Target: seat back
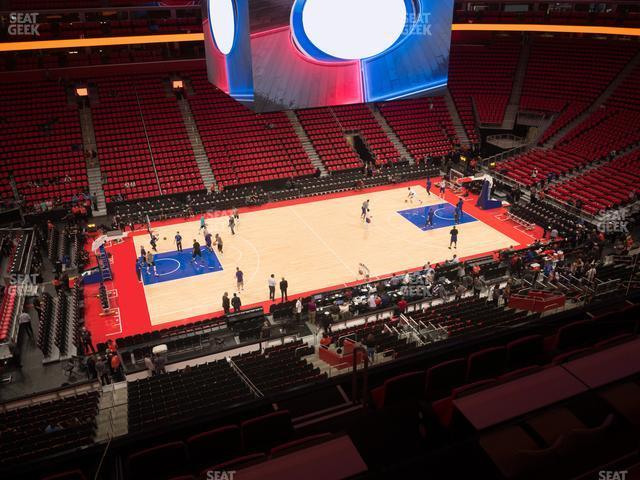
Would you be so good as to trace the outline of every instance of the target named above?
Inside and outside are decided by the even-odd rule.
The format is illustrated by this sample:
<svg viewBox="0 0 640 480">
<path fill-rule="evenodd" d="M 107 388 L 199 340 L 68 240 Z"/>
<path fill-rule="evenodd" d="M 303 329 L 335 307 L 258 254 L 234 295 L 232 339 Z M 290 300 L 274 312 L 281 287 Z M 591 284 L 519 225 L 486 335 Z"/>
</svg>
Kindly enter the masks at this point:
<svg viewBox="0 0 640 480">
<path fill-rule="evenodd" d="M 421 371 L 409 372 L 389 379 L 384 382 L 384 395 L 383 406 L 387 406 L 413 400 L 419 399 L 423 394 L 425 387 L 425 374 Z"/>
<path fill-rule="evenodd" d="M 130 478 L 149 478 L 166 479 L 183 473 L 187 465 L 187 458 L 185 446 L 183 442 L 172 442 L 143 450 L 130 455 L 127 462 Z"/>
<path fill-rule="evenodd" d="M 467 380 L 471 382 L 482 379 L 498 377 L 504 372 L 506 363 L 506 347 L 492 347 L 474 353 L 469 356 L 467 366 Z"/>
<path fill-rule="evenodd" d="M 507 363 L 509 369 L 516 369 L 531 365 L 541 364 L 544 356 L 544 335 L 531 335 L 513 341 L 507 344 Z"/>
<path fill-rule="evenodd" d="M 573 322 L 560 328 L 557 333 L 555 348 L 558 351 L 564 351 L 587 345 L 588 344 L 592 343 L 593 337 L 594 322 L 591 320 L 584 320 L 582 321 Z"/>
<path fill-rule="evenodd" d="M 283 410 L 245 421 L 241 425 L 241 430 L 243 446 L 246 452 L 265 452 L 274 446 L 288 441 L 292 437 L 293 430 L 290 413 L 286 410 Z"/>
<path fill-rule="evenodd" d="M 198 468 L 227 461 L 240 455 L 242 450 L 242 445 L 240 429 L 237 425 L 230 425 L 189 437 L 186 442 L 190 459 L 193 465 Z"/>
<path fill-rule="evenodd" d="M 426 377 L 426 383 L 425 394 L 428 400 L 434 400 L 445 397 L 450 394 L 452 389 L 461 385 L 465 382 L 466 377 L 467 363 L 464 358 L 458 358 L 438 364 L 428 369 Z"/>
</svg>

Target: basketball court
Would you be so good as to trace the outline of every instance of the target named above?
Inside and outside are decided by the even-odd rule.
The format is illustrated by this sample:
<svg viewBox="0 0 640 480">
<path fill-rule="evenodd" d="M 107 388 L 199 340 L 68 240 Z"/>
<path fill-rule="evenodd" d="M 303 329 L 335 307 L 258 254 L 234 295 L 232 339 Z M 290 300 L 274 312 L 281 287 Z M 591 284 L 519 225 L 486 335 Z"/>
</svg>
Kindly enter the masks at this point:
<svg viewBox="0 0 640 480">
<path fill-rule="evenodd" d="M 458 249 L 449 249 L 450 231 L 454 223 L 454 205 L 460 199 L 448 190 L 444 199 L 433 193 L 429 197 L 422 183 L 412 182 L 360 191 L 279 203 L 241 210 L 235 236 L 228 227 L 228 212 L 212 213 L 206 217 L 207 230 L 214 235 L 220 234 L 224 243 L 224 254 L 207 250 L 198 217 L 187 221 L 175 220 L 153 224 L 152 232 L 159 237 L 156 258 L 156 272 L 143 270 L 139 280 L 134 266 L 141 247 L 150 250 L 147 230 L 136 231 L 120 244 L 109 247 L 113 262 L 114 278 L 112 290 L 119 306 L 119 324 L 110 325 L 111 319 L 103 317 L 90 323 L 97 337 L 138 333 L 152 329 L 211 317 L 221 313 L 221 298 L 224 292 L 239 293 L 244 307 L 268 302 L 267 278 L 273 273 L 278 283 L 283 276 L 289 281 L 289 298 L 363 282 L 364 278 L 359 272 L 359 263 L 367 266 L 373 279 L 420 268 L 428 262 L 437 263 L 451 259 L 454 254 L 463 259 L 530 242 L 532 237 L 516 229 L 513 223 L 499 220 L 502 209 L 483 211 L 475 207 L 475 195 L 464 202 L 464 210 L 459 226 Z M 361 220 L 361 204 L 369 199 L 371 224 Z M 244 290 L 236 292 L 236 267 L 244 271 Z M 192 243 L 195 238 L 202 245 L 202 258 L 192 258 Z M 183 239 L 183 252 L 177 252 L 174 238 L 178 230 Z M 427 209 L 433 209 L 433 226 L 426 225 Z M 407 201 L 408 185 L 417 193 L 412 203 Z"/>
</svg>

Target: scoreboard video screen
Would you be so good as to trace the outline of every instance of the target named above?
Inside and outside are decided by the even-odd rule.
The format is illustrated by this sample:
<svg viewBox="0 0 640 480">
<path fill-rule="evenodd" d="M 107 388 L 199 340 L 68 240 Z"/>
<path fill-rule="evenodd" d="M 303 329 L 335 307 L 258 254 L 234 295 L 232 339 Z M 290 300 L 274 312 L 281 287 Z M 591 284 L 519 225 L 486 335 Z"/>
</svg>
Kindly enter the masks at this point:
<svg viewBox="0 0 640 480">
<path fill-rule="evenodd" d="M 441 94 L 447 83 L 453 9 L 453 0 L 206 0 L 203 4 L 203 19 L 209 80 L 224 92 L 258 112 L 384 101 Z"/>
</svg>

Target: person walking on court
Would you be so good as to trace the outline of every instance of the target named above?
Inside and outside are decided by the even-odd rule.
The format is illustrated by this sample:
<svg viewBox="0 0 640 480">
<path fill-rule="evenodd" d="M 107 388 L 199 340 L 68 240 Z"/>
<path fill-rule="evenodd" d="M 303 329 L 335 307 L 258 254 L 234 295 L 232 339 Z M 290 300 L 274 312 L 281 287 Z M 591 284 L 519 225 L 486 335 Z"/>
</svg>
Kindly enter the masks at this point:
<svg viewBox="0 0 640 480">
<path fill-rule="evenodd" d="M 459 212 L 459 218 L 462 219 L 463 217 L 463 210 L 464 202 L 462 198 L 460 198 L 457 204 L 457 208 Z"/>
<path fill-rule="evenodd" d="M 231 231 L 232 235 L 235 235 L 235 220 L 232 214 L 230 217 L 229 215 L 228 225 Z"/>
<path fill-rule="evenodd" d="M 215 237 L 215 241 L 217 246 L 217 250 L 222 256 L 223 252 L 223 241 L 219 234 L 216 233 Z"/>
<path fill-rule="evenodd" d="M 428 196 L 432 196 L 431 195 L 430 191 L 432 186 L 432 182 L 430 177 L 428 174 L 426 181 L 426 189 Z"/>
<path fill-rule="evenodd" d="M 440 190 L 440 196 L 444 197 L 446 190 L 446 180 L 443 178 L 439 184 Z"/>
<path fill-rule="evenodd" d="M 368 199 L 364 201 L 361 207 L 361 220 L 363 220 L 364 221 L 367 215 L 367 213 L 369 209 L 369 199 Z"/>
<path fill-rule="evenodd" d="M 433 227 L 433 222 L 434 212 L 432 208 L 430 206 L 427 210 L 426 215 L 426 222 L 425 226 L 428 227 Z"/>
<path fill-rule="evenodd" d="M 195 261 L 196 257 L 201 258 L 202 258 L 201 248 L 199 243 L 194 238 L 193 242 L 193 246 L 191 263 Z"/>
<path fill-rule="evenodd" d="M 228 292 L 223 293 L 222 301 L 222 305 L 225 315 L 229 315 L 231 308 L 231 303 L 229 297 Z"/>
<path fill-rule="evenodd" d="M 212 236 L 210 232 L 206 232 L 205 235 L 205 242 L 207 250 L 213 253 L 212 238 Z"/>
<path fill-rule="evenodd" d="M 178 253 L 183 251 L 182 244 L 182 236 L 181 236 L 179 231 L 178 231 L 175 236 L 175 242 Z"/>
<path fill-rule="evenodd" d="M 409 203 L 413 203 L 413 199 L 415 198 L 415 193 L 410 186 L 409 188 L 408 186 L 408 193 L 406 201 L 405 199 L 405 204 L 408 200 Z"/>
<path fill-rule="evenodd" d="M 456 226 L 454 225 L 452 229 L 450 231 L 450 244 L 448 248 L 450 249 L 453 244 L 455 246 L 453 247 L 457 249 L 457 244 L 458 234 L 459 232 Z"/>
<path fill-rule="evenodd" d="M 150 244 L 152 248 L 152 250 L 157 252 L 157 237 L 153 234 L 151 234 Z"/>
<path fill-rule="evenodd" d="M 242 271 L 237 266 L 235 276 L 236 276 L 237 286 L 237 290 L 240 291 L 244 289 L 244 276 Z"/>
<path fill-rule="evenodd" d="M 154 276 L 158 277 L 159 276 L 157 272 L 156 266 L 154 258 L 154 255 L 152 251 L 147 252 L 147 260 L 146 258 L 147 268 L 147 274 L 149 274 L 151 269 L 153 270 Z"/>
<path fill-rule="evenodd" d="M 282 278 L 279 285 L 280 286 L 281 296 L 281 301 L 283 302 L 288 301 L 288 297 L 287 293 L 288 287 L 288 281 L 284 278 L 286 277 L 282 277 Z"/>
<path fill-rule="evenodd" d="M 234 292 L 232 300 L 231 301 L 232 307 L 233 305 L 234 313 L 235 313 L 239 312 L 241 308 L 241 300 L 239 296 L 235 293 Z"/>
<path fill-rule="evenodd" d="M 274 274 L 271 274 L 268 280 L 269 296 L 269 300 L 274 301 L 275 301 L 276 282 Z"/>
<path fill-rule="evenodd" d="M 205 216 L 203 213 L 200 218 L 200 225 L 199 230 L 207 229 L 206 228 Z"/>
</svg>

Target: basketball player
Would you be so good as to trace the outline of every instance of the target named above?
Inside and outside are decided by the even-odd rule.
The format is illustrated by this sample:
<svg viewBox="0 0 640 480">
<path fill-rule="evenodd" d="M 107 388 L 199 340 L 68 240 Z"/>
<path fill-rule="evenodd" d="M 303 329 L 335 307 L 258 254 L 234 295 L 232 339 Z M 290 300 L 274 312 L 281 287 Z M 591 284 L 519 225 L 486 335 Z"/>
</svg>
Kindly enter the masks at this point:
<svg viewBox="0 0 640 480">
<path fill-rule="evenodd" d="M 446 190 L 446 180 L 443 178 L 439 184 L 440 190 L 440 196 L 444 197 Z"/>
<path fill-rule="evenodd" d="M 369 207 L 369 199 L 365 200 L 367 201 L 364 201 L 361 207 L 361 220 L 365 221 Z"/>
<path fill-rule="evenodd" d="M 433 223 L 434 213 L 433 209 L 430 207 L 427 209 L 426 216 L 426 222 L 425 227 L 433 227 Z"/>
<path fill-rule="evenodd" d="M 157 271 L 154 259 L 154 255 L 150 250 L 147 254 L 146 260 L 147 266 L 147 274 L 151 273 L 150 272 L 150 268 L 153 269 L 154 274 L 157 278 L 159 276 L 157 272 Z"/>
<path fill-rule="evenodd" d="M 199 230 L 203 230 L 204 228 L 206 231 L 206 227 L 205 216 L 203 213 L 200 218 L 200 226 Z"/>
<path fill-rule="evenodd" d="M 458 234 L 459 232 L 456 226 L 454 225 L 452 229 L 450 231 L 450 244 L 448 248 L 451 249 L 451 246 L 454 245 L 454 248 L 457 249 L 457 244 Z"/>
<path fill-rule="evenodd" d="M 179 231 L 178 231 L 175 236 L 175 242 L 178 253 L 183 251 L 182 242 L 182 236 L 181 236 Z"/>
<path fill-rule="evenodd" d="M 200 249 L 200 244 L 194 238 L 193 243 L 193 247 L 191 263 L 195 261 L 196 257 L 201 258 L 202 258 L 201 247 Z"/>
<path fill-rule="evenodd" d="M 216 234 L 215 236 L 215 240 L 217 247 L 218 252 L 222 255 L 223 253 L 223 241 L 219 234 Z"/>
<path fill-rule="evenodd" d="M 155 235 L 151 234 L 150 244 L 152 248 L 152 250 L 157 252 L 157 238 Z"/>
<path fill-rule="evenodd" d="M 205 230 L 205 239 L 206 247 L 208 251 L 213 252 L 212 241 L 212 234 Z"/>
<path fill-rule="evenodd" d="M 228 225 L 231 231 L 232 235 L 235 235 L 235 220 L 233 215 L 231 215 L 230 217 L 229 215 Z"/>
<path fill-rule="evenodd" d="M 415 198 L 415 193 L 410 186 L 409 188 L 408 186 L 408 193 L 407 200 L 405 200 L 405 203 L 408 199 L 409 203 L 413 203 L 413 199 Z"/>
<path fill-rule="evenodd" d="M 426 183 L 426 190 L 429 197 L 431 194 L 430 192 L 432 184 L 430 176 L 427 176 Z"/>
<path fill-rule="evenodd" d="M 459 216 L 461 220 L 463 217 L 463 210 L 464 202 L 462 198 L 460 198 L 457 204 L 457 208 L 459 212 Z"/>
</svg>

